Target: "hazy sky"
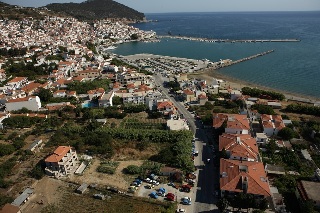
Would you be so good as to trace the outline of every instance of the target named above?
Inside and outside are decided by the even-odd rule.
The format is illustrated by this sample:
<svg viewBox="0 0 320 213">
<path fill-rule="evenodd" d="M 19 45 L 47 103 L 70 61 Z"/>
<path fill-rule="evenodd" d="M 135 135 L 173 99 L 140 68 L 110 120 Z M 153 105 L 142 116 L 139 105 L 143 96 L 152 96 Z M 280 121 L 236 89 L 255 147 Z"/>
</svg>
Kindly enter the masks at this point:
<svg viewBox="0 0 320 213">
<path fill-rule="evenodd" d="M 115 0 L 118 2 L 144 13 L 167 12 L 209 12 L 232 11 L 316 11 L 320 11 L 320 0 L 222 0 L 154 0 Z M 76 3 L 83 2 L 83 0 L 0 0 L 1 1 L 11 4 L 36 7 L 43 6 L 50 3 L 55 3 L 72 2 Z"/>
</svg>

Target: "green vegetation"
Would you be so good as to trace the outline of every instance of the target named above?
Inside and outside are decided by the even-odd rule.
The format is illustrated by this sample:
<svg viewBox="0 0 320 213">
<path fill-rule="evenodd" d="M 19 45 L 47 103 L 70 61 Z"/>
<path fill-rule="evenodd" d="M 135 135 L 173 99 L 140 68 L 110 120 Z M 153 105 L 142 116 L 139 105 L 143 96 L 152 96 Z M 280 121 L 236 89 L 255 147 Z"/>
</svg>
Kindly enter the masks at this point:
<svg viewBox="0 0 320 213">
<path fill-rule="evenodd" d="M 88 92 L 86 91 L 93 90 L 99 88 L 103 88 L 106 92 L 109 90 L 109 86 L 110 80 L 106 79 L 94 79 L 96 80 L 85 82 L 74 82 L 68 85 L 68 90 L 72 91 L 76 91 L 78 95 L 79 94 L 85 94 Z"/>
<path fill-rule="evenodd" d="M 288 112 L 311 115 L 320 116 L 320 107 L 316 106 L 307 105 L 295 104 L 291 104 L 287 106 L 285 110 Z"/>
<path fill-rule="evenodd" d="M 26 54 L 27 50 L 26 48 L 10 48 L 8 51 L 7 48 L 1 48 L 0 51 L 0 56 L 10 57 L 14 57 L 23 56 Z"/>
<path fill-rule="evenodd" d="M 29 128 L 34 125 L 37 124 L 38 124 L 43 121 L 43 118 L 36 117 L 18 116 L 13 116 L 15 117 L 10 117 L 3 120 L 3 124 L 5 127 L 6 128 Z"/>
<path fill-rule="evenodd" d="M 10 182 L 4 180 L 4 178 L 10 174 L 12 170 L 16 163 L 16 157 L 13 157 L 9 159 L 1 164 L 0 165 L 0 188 L 7 188 L 10 184 Z"/>
<path fill-rule="evenodd" d="M 141 166 L 131 165 L 130 165 L 124 170 L 127 174 L 136 175 L 138 175 L 137 174 L 143 178 L 147 177 L 148 175 L 152 173 L 153 174 L 158 175 L 160 174 L 160 170 L 163 165 L 160 163 L 149 161 L 145 161 Z"/>
<path fill-rule="evenodd" d="M 87 48 L 93 52 L 95 54 L 97 54 L 97 52 L 95 44 L 91 42 L 86 42 L 86 44 Z"/>
<path fill-rule="evenodd" d="M 117 2 L 110 0 L 90 0 L 80 3 L 60 3 L 62 4 L 56 3 L 50 4 L 46 6 L 49 10 L 60 12 L 62 12 L 66 14 L 74 17 L 80 20 L 97 20 L 111 18 L 118 18 L 120 19 L 125 18 L 131 20 L 143 20 L 144 14 L 137 11 Z"/>
<path fill-rule="evenodd" d="M 14 201 L 15 200 L 11 197 L 4 195 L 5 194 L 0 194 L 0 208 L 2 208 L 6 203 L 10 203 Z"/>
<path fill-rule="evenodd" d="M 133 174 L 131 175 L 140 174 L 141 170 L 142 169 L 138 166 L 134 165 L 129 165 L 129 166 L 125 168 L 125 172 L 128 174 Z"/>
<path fill-rule="evenodd" d="M 268 202 L 266 198 L 260 199 L 255 198 L 252 194 L 239 193 L 231 198 L 227 198 L 228 203 L 234 208 L 241 209 L 248 209 L 250 208 L 259 209 L 263 211 L 267 209 L 268 207 Z M 226 203 L 226 201 L 224 201 L 224 203 L 218 205 L 221 205 L 221 207 L 225 207 Z"/>
<path fill-rule="evenodd" d="M 36 79 L 37 76 L 43 75 L 47 75 L 54 69 L 56 65 L 54 64 L 46 65 L 48 64 L 43 64 L 39 66 L 35 66 L 35 62 L 29 63 L 19 62 L 21 63 L 14 63 L 12 59 L 8 59 L 10 60 L 7 62 L 5 70 L 6 70 L 7 75 L 19 76 L 24 77 L 28 77 L 29 81 L 30 80 Z"/>
<path fill-rule="evenodd" d="M 292 129 L 288 127 L 286 127 L 282 128 L 278 133 L 278 136 L 285 140 L 290 140 L 296 136 L 297 135 L 295 131 Z"/>
<path fill-rule="evenodd" d="M 60 54 L 56 54 L 58 55 L 50 55 L 46 56 L 45 60 L 56 60 L 60 61 L 64 60 L 63 56 Z"/>
<path fill-rule="evenodd" d="M 175 91 L 181 90 L 181 88 L 179 82 L 175 81 L 170 81 L 166 83 L 166 87 L 171 88 L 172 88 L 172 91 L 177 92 Z"/>
<path fill-rule="evenodd" d="M 119 162 L 109 161 L 104 161 L 103 163 L 102 161 L 97 169 L 98 172 L 103 173 L 110 174 L 114 174 L 116 170 L 120 163 Z"/>
<path fill-rule="evenodd" d="M 158 155 L 152 157 L 151 159 L 158 162 L 174 167 L 180 168 L 185 171 L 188 172 L 194 171 L 194 164 L 191 157 L 190 153 L 192 152 L 191 147 L 191 138 L 189 137 L 184 137 L 186 138 L 181 138 L 180 140 L 173 144 L 168 145 L 167 147 L 160 151 Z"/>
<path fill-rule="evenodd" d="M 164 123 L 156 123 L 146 122 L 142 122 L 137 119 L 131 118 L 127 118 L 129 119 L 124 119 L 122 123 L 121 124 L 122 127 L 126 129 L 154 129 L 165 130 L 166 128 L 166 124 Z"/>
<path fill-rule="evenodd" d="M 251 108 L 254 110 L 256 110 L 261 114 L 275 115 L 275 113 L 272 107 L 271 107 L 267 105 L 258 104 L 254 104 Z"/>
<path fill-rule="evenodd" d="M 249 96 L 262 98 L 269 99 L 274 99 L 279 100 L 281 101 L 285 99 L 285 96 L 282 94 L 277 92 L 261 90 L 261 89 L 247 87 L 243 87 L 242 90 L 242 94 L 245 95 L 249 95 Z"/>
<path fill-rule="evenodd" d="M 282 148 L 278 147 L 274 140 L 270 140 L 266 147 L 268 151 L 264 153 L 264 157 L 268 157 L 268 159 L 264 159 L 264 162 L 267 163 L 284 166 L 284 168 L 288 171 L 296 171 L 300 173 L 301 177 L 307 177 L 313 174 L 313 169 L 311 165 L 308 161 L 304 159 L 299 157 L 297 153 L 286 148 Z M 294 146 L 294 150 L 296 150 L 295 148 Z"/>
</svg>

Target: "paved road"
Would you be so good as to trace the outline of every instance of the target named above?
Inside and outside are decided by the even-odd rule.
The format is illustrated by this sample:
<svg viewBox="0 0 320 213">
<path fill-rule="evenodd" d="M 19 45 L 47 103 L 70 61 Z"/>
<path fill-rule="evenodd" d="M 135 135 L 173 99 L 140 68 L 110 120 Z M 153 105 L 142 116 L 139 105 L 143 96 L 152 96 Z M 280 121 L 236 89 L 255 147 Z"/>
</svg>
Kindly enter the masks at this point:
<svg viewBox="0 0 320 213">
<path fill-rule="evenodd" d="M 209 149 L 208 144 L 209 140 L 212 140 L 212 133 L 208 130 L 199 127 L 203 125 L 199 123 L 201 122 L 195 120 L 193 115 L 184 107 L 182 103 L 177 101 L 172 97 L 170 97 L 168 93 L 168 89 L 163 87 L 163 78 L 159 75 L 155 75 L 155 83 L 161 87 L 158 88 L 162 89 L 162 93 L 169 99 L 173 102 L 173 103 L 178 109 L 179 113 L 184 115 L 184 118 L 188 121 L 190 126 L 190 130 L 195 134 L 196 140 L 196 148 L 199 152 L 199 155 L 195 159 L 195 166 L 198 168 L 196 172 L 197 174 L 197 183 L 190 193 L 193 203 L 193 205 L 187 207 L 183 207 L 189 212 L 213 212 L 218 211 L 215 204 L 217 199 L 214 195 L 214 188 L 215 184 L 218 184 L 219 179 L 218 170 L 214 166 L 212 162 L 213 152 Z M 209 158 L 211 159 L 211 163 L 207 164 L 203 163 Z"/>
</svg>

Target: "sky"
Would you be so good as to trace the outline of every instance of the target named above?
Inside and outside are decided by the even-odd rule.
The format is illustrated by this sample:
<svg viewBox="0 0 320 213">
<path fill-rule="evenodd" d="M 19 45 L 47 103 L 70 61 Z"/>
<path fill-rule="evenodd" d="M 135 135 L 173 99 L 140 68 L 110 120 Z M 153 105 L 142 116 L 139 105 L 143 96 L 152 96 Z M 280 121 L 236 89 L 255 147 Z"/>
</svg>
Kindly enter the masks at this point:
<svg viewBox="0 0 320 213">
<path fill-rule="evenodd" d="M 147 13 L 154 13 L 177 12 L 222 12 L 245 11 L 320 11 L 320 0 L 222 0 L 153 0 L 115 0 L 118 2 L 125 5 L 130 7 L 140 12 Z M 72 2 L 76 3 L 83 2 L 83 0 L 0 0 L 6 3 L 23 6 L 36 7 L 44 6 L 50 3 L 59 3 Z"/>
</svg>

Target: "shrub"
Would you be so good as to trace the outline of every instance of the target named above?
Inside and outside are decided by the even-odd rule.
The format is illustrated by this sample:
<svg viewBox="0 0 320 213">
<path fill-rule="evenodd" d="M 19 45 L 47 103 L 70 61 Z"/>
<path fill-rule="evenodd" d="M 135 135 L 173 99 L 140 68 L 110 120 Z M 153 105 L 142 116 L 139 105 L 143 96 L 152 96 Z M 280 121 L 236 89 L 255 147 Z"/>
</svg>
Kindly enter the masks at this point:
<svg viewBox="0 0 320 213">
<path fill-rule="evenodd" d="M 134 165 L 129 165 L 125 170 L 126 173 L 131 174 L 140 174 L 141 170 L 142 169 L 138 166 Z"/>
</svg>

